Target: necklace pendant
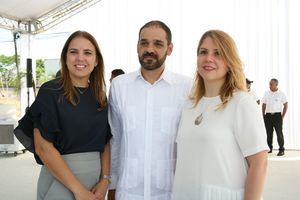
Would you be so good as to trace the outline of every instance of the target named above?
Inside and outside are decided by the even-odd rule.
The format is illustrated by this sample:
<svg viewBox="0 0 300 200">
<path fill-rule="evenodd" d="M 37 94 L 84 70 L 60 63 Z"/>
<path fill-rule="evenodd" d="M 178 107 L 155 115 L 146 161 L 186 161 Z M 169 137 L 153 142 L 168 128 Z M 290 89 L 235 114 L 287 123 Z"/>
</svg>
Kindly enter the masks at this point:
<svg viewBox="0 0 300 200">
<path fill-rule="evenodd" d="M 201 123 L 203 119 L 203 117 L 202 113 L 198 116 L 197 116 L 194 122 L 194 124 L 198 126 L 200 123 L 201 125 Z"/>
<path fill-rule="evenodd" d="M 79 89 L 81 88 L 75 87 L 80 94 L 82 95 L 87 91 L 88 87 L 83 89 L 84 90 Z"/>
</svg>

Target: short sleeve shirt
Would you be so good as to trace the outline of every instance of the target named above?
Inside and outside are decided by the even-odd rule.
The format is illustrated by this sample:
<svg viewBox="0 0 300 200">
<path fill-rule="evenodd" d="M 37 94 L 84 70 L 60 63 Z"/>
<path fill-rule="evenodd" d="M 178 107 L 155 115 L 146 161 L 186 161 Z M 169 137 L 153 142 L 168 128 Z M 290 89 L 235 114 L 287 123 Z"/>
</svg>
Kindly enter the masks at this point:
<svg viewBox="0 0 300 200">
<path fill-rule="evenodd" d="M 265 92 L 264 96 L 262 100 L 262 103 L 266 104 L 266 113 L 271 113 L 282 112 L 282 108 L 283 104 L 287 102 L 287 99 L 285 95 L 282 91 L 278 90 L 274 92 L 270 91 Z"/>
<path fill-rule="evenodd" d="M 62 155 L 65 154 L 87 152 L 103 152 L 104 146 L 109 140 L 111 137 L 110 128 L 108 122 L 108 109 L 106 107 L 99 111 L 99 104 L 92 92 L 91 88 L 80 88 L 84 93 L 78 93 L 77 102 L 76 106 L 72 105 L 63 95 L 63 91 L 62 87 L 57 80 L 52 80 L 42 85 L 40 89 L 37 97 L 25 115 L 19 122 L 19 126 L 16 128 L 15 133 L 19 140 L 30 150 L 34 152 L 33 135 L 33 128 L 38 128 L 43 138 L 53 143 L 56 148 Z M 35 155 L 37 162 L 42 164 L 37 155 Z"/>
</svg>

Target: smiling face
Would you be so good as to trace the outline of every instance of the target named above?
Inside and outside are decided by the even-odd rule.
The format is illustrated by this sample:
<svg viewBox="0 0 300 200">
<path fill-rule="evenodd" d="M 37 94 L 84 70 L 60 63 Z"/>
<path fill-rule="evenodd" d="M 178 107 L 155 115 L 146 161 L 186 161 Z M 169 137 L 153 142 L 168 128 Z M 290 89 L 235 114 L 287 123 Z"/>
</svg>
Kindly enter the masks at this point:
<svg viewBox="0 0 300 200">
<path fill-rule="evenodd" d="M 154 70 L 164 66 L 165 61 L 167 56 L 171 54 L 172 50 L 172 44 L 168 44 L 166 36 L 166 33 L 162 28 L 154 26 L 150 26 L 152 27 L 147 27 L 141 30 L 140 36 L 139 38 L 137 50 L 140 63 L 143 69 L 148 70 Z"/>
<path fill-rule="evenodd" d="M 206 37 L 203 41 L 203 42 L 200 46 L 197 59 L 197 70 L 198 74 L 202 77 L 205 83 L 217 83 L 221 85 L 223 84 L 226 78 L 226 75 L 228 71 L 228 68 L 221 54 L 220 50 L 215 44 L 211 37 Z"/>
<path fill-rule="evenodd" d="M 66 58 L 66 62 L 70 77 L 72 81 L 75 86 L 87 86 L 88 80 L 92 71 L 94 70 L 94 68 L 97 64 L 97 60 L 95 47 L 94 46 L 89 40 L 82 37 L 75 37 L 70 43 L 68 47 Z"/>
</svg>

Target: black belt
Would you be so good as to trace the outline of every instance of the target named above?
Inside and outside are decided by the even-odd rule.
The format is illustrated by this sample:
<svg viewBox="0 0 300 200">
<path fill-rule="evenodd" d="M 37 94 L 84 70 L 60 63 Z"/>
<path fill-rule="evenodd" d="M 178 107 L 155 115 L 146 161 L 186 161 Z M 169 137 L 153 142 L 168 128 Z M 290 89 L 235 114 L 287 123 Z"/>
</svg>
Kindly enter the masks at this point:
<svg viewBox="0 0 300 200">
<path fill-rule="evenodd" d="M 273 113 L 266 113 L 266 115 L 273 115 L 280 114 L 281 116 L 281 112 L 275 112 Z"/>
</svg>

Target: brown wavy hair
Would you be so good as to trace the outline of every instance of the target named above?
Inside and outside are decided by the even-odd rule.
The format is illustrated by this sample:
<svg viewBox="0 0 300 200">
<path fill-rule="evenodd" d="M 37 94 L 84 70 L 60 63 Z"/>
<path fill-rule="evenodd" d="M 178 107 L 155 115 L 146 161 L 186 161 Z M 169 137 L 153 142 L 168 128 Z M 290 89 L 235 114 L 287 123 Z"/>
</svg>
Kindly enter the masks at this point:
<svg viewBox="0 0 300 200">
<path fill-rule="evenodd" d="M 92 43 L 95 48 L 96 52 L 97 65 L 94 68 L 90 75 L 89 80 L 89 87 L 91 87 L 93 93 L 96 99 L 99 103 L 99 110 L 101 110 L 107 105 L 106 90 L 106 86 L 104 76 L 104 63 L 102 55 L 100 49 L 96 40 L 91 34 L 85 31 L 77 31 L 72 33 L 69 37 L 65 43 L 61 53 L 60 61 L 61 67 L 61 76 L 59 80 L 61 83 L 64 90 L 63 96 L 75 106 L 79 103 L 80 97 L 73 84 L 70 77 L 68 68 L 66 63 L 67 57 L 67 53 L 69 46 L 70 42 L 75 38 L 80 37 L 84 38 L 88 40 Z"/>
<path fill-rule="evenodd" d="M 238 90 L 247 91 L 246 86 L 245 77 L 243 69 L 243 64 L 238 53 L 236 45 L 234 41 L 228 34 L 223 31 L 219 30 L 209 30 L 203 34 L 198 44 L 197 52 L 197 56 L 199 56 L 201 46 L 206 38 L 209 37 L 211 38 L 219 50 L 220 50 L 221 56 L 225 63 L 228 68 L 228 71 L 226 75 L 225 81 L 223 85 L 220 90 L 220 96 L 222 103 L 218 108 L 224 108 L 229 101 L 232 97 L 234 91 Z M 193 102 L 195 106 L 196 106 L 205 93 L 205 88 L 203 79 L 196 70 L 195 78 L 190 98 Z"/>
</svg>

